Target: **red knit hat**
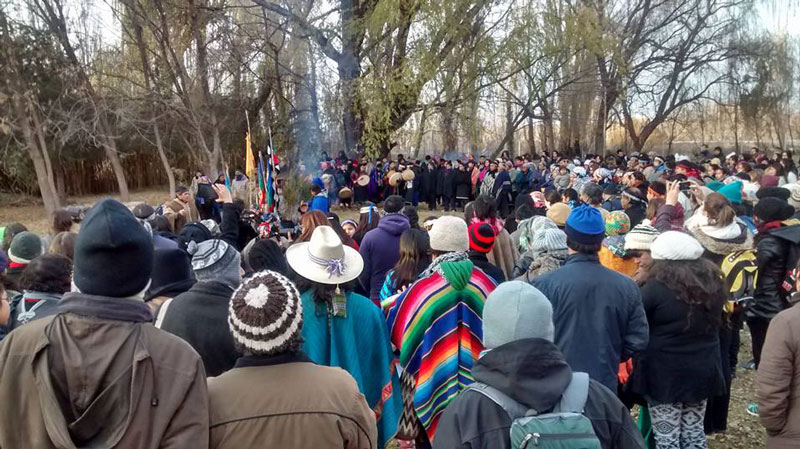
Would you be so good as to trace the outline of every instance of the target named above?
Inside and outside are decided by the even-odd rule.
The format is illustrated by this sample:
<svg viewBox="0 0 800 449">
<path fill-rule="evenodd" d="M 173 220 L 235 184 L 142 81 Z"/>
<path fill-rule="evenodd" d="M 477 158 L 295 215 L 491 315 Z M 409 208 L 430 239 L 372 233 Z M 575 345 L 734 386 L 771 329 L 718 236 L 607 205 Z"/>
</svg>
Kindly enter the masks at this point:
<svg viewBox="0 0 800 449">
<path fill-rule="evenodd" d="M 495 243 L 496 235 L 491 226 L 485 223 L 474 223 L 469 226 L 468 232 L 470 249 L 483 253 L 487 253 L 491 251 Z"/>
</svg>

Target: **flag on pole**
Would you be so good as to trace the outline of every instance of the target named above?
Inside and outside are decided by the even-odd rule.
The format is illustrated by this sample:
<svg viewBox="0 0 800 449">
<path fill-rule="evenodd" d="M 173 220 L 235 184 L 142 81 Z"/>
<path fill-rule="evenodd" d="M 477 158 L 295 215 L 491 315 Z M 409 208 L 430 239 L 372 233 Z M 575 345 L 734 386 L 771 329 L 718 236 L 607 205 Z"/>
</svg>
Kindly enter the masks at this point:
<svg viewBox="0 0 800 449">
<path fill-rule="evenodd" d="M 258 196 L 259 210 L 263 213 L 263 207 L 266 201 L 266 193 L 265 174 L 265 170 L 263 157 L 260 151 L 259 153 L 258 176 Z"/>
<path fill-rule="evenodd" d="M 228 164 L 225 164 L 225 188 L 228 189 L 228 192 L 233 192 L 233 190 L 231 190 L 231 175 L 228 169 Z"/>
<path fill-rule="evenodd" d="M 273 163 L 273 159 L 272 155 L 273 151 L 270 144 L 267 149 L 268 153 L 267 160 L 267 168 L 266 197 L 266 204 L 269 212 L 274 212 L 274 196 Z"/>
<path fill-rule="evenodd" d="M 251 141 L 251 137 L 249 132 L 247 132 L 245 138 L 246 152 L 246 156 L 245 173 L 248 178 L 252 178 L 256 172 L 256 166 L 254 156 L 252 149 Z"/>
</svg>

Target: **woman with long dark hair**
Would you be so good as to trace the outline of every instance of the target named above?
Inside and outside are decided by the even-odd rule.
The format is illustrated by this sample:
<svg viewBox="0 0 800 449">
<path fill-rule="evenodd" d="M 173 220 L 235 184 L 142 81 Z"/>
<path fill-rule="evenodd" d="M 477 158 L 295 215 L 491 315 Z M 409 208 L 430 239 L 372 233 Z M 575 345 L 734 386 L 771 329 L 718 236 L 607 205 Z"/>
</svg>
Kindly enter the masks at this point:
<svg viewBox="0 0 800 449">
<path fill-rule="evenodd" d="M 399 243 L 399 249 L 400 257 L 394 268 L 387 273 L 386 278 L 380 292 L 380 300 L 382 301 L 394 295 L 417 280 L 420 273 L 424 271 L 430 263 L 430 242 L 427 232 L 417 229 L 407 229 L 401 236 Z"/>
<path fill-rule="evenodd" d="M 327 213 L 328 222 L 328 226 L 331 226 L 340 238 L 343 244 L 351 247 L 357 250 L 360 249 L 358 245 L 355 241 L 343 228 L 340 221 L 338 214 L 331 212 Z"/>
<path fill-rule="evenodd" d="M 648 405 L 657 448 L 707 448 L 703 423 L 708 395 L 724 392 L 724 383 L 719 345 L 719 329 L 726 296 L 721 270 L 713 263 L 702 257 L 704 250 L 701 244 L 690 235 L 675 231 L 667 231 L 657 237 L 651 246 L 651 260 L 641 288 L 642 300 L 649 325 L 649 346 L 634 361 L 633 373 L 627 385 L 630 391 L 643 397 Z"/>
<path fill-rule="evenodd" d="M 359 223 L 353 236 L 353 238 L 359 246 L 360 246 L 364 236 L 370 230 L 377 228 L 380 218 L 378 209 L 373 203 L 369 203 L 360 209 Z"/>
<path fill-rule="evenodd" d="M 354 281 L 364 269 L 364 263 L 360 254 L 352 248 L 343 245 L 333 229 L 328 226 L 317 226 L 309 241 L 295 244 L 286 251 L 286 259 L 293 273 L 292 277 L 301 295 L 303 314 L 303 350 L 315 364 L 340 367 L 352 375 L 370 407 L 378 417 L 378 447 L 384 447 L 387 441 L 394 437 L 402 408 L 402 401 L 398 374 L 394 368 L 394 356 L 382 311 L 368 299 L 353 292 Z"/>
<path fill-rule="evenodd" d="M 727 197 L 715 192 L 705 197 L 697 212 L 686 222 L 687 230 L 697 239 L 704 249 L 703 257 L 709 260 L 717 267 L 721 267 L 724 259 L 732 254 L 754 249 L 754 240 L 746 225 L 737 220 L 736 212 Z M 723 315 L 719 333 L 723 372 L 726 387 L 724 394 L 709 397 L 705 424 L 707 434 L 726 431 L 730 399 L 730 388 L 738 360 L 739 332 L 743 324 L 742 310 L 737 306 L 726 310 Z M 724 300 L 733 300 L 727 288 Z"/>
</svg>

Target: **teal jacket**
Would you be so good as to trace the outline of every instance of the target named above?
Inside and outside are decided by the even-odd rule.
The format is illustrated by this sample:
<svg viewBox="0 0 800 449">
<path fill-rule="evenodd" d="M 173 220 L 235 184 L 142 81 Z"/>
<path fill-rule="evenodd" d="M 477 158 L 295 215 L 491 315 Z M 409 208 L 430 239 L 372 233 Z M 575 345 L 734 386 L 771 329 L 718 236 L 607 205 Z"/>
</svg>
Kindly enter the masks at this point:
<svg viewBox="0 0 800 449">
<path fill-rule="evenodd" d="M 307 291 L 302 294 L 303 314 L 302 336 L 304 340 L 303 349 L 312 361 L 321 365 L 340 367 L 352 375 L 370 407 L 376 414 L 378 429 L 378 447 L 383 448 L 388 441 L 394 437 L 402 411 L 402 399 L 398 373 L 384 317 L 379 307 L 363 296 L 353 293 L 346 293 L 344 312 L 335 315 L 328 305 L 315 302 L 311 292 Z"/>
</svg>

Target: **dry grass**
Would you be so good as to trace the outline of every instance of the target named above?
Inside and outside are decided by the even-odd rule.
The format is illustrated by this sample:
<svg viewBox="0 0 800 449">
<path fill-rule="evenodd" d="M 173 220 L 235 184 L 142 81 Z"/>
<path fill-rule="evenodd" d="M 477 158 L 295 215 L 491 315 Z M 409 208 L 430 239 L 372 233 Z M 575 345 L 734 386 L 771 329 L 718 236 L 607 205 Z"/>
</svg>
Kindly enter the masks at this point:
<svg viewBox="0 0 800 449">
<path fill-rule="evenodd" d="M 755 372 L 738 369 L 733 385 L 729 417 L 729 428 L 725 434 L 709 436 L 709 448 L 714 449 L 745 448 L 759 448 L 765 445 L 765 433 L 757 418 L 746 413 L 746 405 L 754 399 L 754 390 Z M 35 232 L 46 233 L 49 227 L 49 219 L 45 213 L 40 200 L 36 198 L 5 195 L 0 195 L 0 225 L 19 221 Z M 168 190 L 164 187 L 132 192 L 131 201 L 144 201 L 152 205 L 160 204 L 168 199 Z M 749 333 L 746 329 L 742 332 L 742 346 L 739 357 L 740 362 L 751 359 L 751 349 Z M 80 205 L 89 205 L 105 197 L 119 198 L 115 195 L 95 195 L 71 198 L 69 204 Z M 358 219 L 358 209 L 342 210 L 337 208 L 336 212 L 343 218 Z M 441 216 L 442 211 L 432 212 L 421 206 L 419 212 L 421 223 L 430 216 Z M 397 447 L 391 443 L 389 447 Z"/>
</svg>

